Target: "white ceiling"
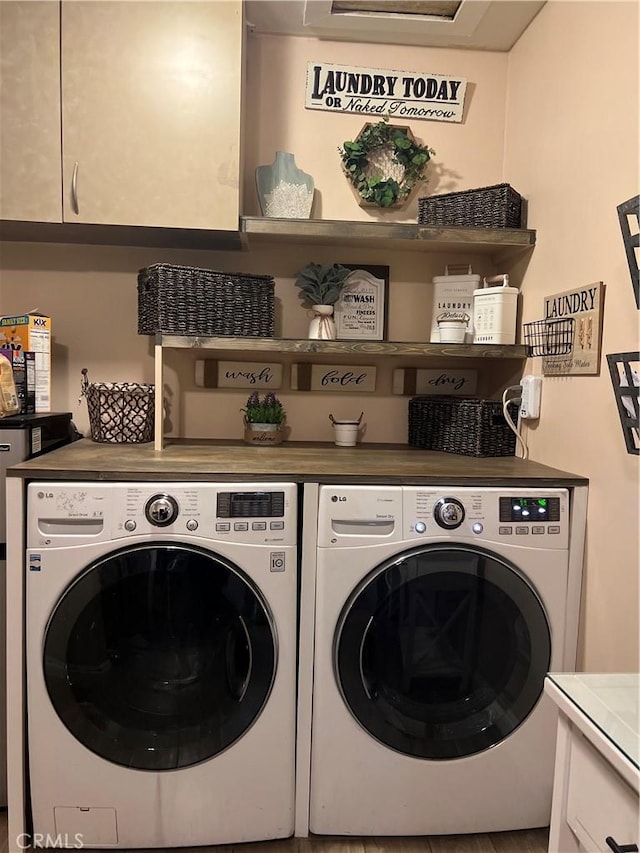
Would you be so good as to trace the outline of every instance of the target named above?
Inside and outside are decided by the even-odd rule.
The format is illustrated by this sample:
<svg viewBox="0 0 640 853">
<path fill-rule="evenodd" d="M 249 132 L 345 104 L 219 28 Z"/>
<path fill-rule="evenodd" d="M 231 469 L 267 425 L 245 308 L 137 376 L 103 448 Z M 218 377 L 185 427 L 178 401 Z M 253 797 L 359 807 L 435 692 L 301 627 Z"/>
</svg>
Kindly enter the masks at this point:
<svg viewBox="0 0 640 853">
<path fill-rule="evenodd" d="M 245 0 L 246 20 L 254 32 L 312 37 L 346 41 L 464 48 L 480 50 L 509 51 L 547 0 L 462 0 L 453 21 L 437 16 L 410 14 L 348 12 L 332 13 L 332 0 Z"/>
</svg>

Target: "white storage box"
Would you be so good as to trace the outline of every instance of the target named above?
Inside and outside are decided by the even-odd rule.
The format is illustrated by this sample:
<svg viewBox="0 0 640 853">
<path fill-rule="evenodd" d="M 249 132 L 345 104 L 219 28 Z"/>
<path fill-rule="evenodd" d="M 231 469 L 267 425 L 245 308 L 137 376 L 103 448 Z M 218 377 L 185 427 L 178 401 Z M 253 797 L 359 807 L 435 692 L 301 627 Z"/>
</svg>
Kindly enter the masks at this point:
<svg viewBox="0 0 640 853">
<path fill-rule="evenodd" d="M 497 344 L 508 345 L 515 344 L 518 289 L 508 286 L 509 275 L 502 275 L 483 279 L 483 287 L 473 291 L 474 342 L 478 344 Z M 495 282 L 502 282 L 502 285 L 497 287 L 491 286 Z"/>
<path fill-rule="evenodd" d="M 438 321 L 453 320 L 467 316 L 464 343 L 472 343 L 474 335 L 473 318 L 473 296 L 480 283 L 480 275 L 471 274 L 471 266 L 467 275 L 448 275 L 448 267 L 445 267 L 446 274 L 442 276 L 434 276 L 433 281 L 433 301 L 430 336 L 430 343 L 440 343 L 440 335 Z"/>
</svg>

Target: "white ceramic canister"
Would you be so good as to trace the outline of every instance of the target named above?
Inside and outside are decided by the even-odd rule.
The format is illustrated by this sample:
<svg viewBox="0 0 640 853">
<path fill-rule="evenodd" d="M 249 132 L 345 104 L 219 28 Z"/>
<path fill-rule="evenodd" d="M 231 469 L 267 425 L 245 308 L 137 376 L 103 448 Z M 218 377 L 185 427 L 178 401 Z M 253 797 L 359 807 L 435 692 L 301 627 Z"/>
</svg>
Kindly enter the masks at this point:
<svg viewBox="0 0 640 853">
<path fill-rule="evenodd" d="M 474 336 L 474 344 L 496 344 L 509 345 L 515 343 L 516 333 L 517 304 L 519 292 L 517 288 L 509 287 L 509 275 L 505 274 L 483 279 L 483 287 L 475 290 L 473 294 Z M 502 286 L 491 286 L 500 282 Z"/>
</svg>

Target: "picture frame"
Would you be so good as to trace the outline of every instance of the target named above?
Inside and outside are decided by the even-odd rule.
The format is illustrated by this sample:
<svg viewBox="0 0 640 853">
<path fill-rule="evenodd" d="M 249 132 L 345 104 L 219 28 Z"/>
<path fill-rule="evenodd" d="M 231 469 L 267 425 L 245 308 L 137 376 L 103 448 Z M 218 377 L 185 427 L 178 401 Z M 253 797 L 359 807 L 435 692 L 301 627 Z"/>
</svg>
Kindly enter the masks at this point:
<svg viewBox="0 0 640 853">
<path fill-rule="evenodd" d="M 352 271 L 335 305 L 334 315 L 337 340 L 364 340 L 381 341 L 387 338 L 388 293 L 389 285 L 389 267 L 384 265 L 352 264 L 341 264 Z"/>
</svg>

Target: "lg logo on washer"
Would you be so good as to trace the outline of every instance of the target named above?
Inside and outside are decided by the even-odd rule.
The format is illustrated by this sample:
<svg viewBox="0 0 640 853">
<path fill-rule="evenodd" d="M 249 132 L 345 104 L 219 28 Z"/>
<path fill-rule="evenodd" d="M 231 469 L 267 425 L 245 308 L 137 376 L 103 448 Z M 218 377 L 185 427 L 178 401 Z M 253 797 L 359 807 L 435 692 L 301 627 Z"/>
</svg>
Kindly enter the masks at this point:
<svg viewBox="0 0 640 853">
<path fill-rule="evenodd" d="M 333 502 L 345 502 L 347 501 L 347 497 L 345 496 L 332 495 L 331 500 Z"/>
</svg>

